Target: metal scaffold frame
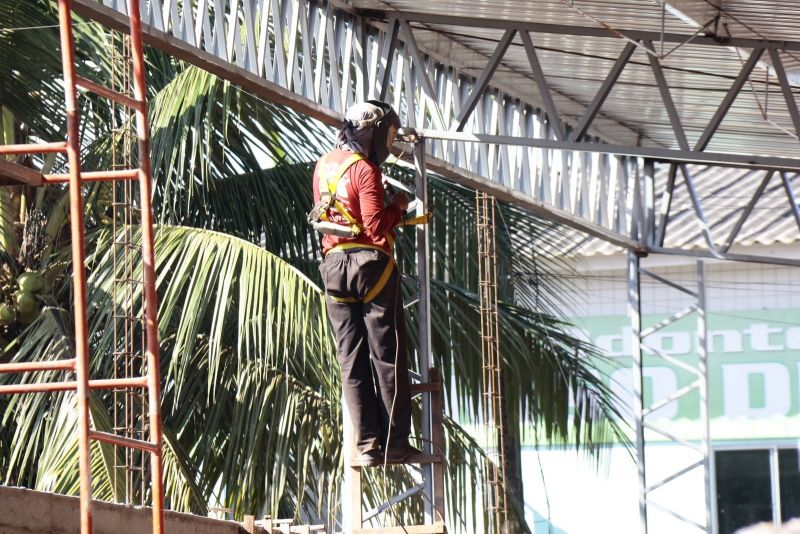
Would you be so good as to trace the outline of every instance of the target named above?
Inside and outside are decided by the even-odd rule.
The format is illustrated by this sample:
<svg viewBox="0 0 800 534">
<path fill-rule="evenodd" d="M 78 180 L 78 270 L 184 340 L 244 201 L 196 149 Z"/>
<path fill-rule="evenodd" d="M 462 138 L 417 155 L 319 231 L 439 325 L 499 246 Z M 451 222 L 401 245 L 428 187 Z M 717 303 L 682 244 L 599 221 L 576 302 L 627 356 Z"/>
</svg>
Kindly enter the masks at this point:
<svg viewBox="0 0 800 534">
<path fill-rule="evenodd" d="M 75 380 L 7 385 L 0 386 L 0 394 L 15 394 L 75 391 L 77 395 L 80 489 L 80 522 L 82 534 L 90 534 L 93 530 L 92 503 L 91 440 L 101 441 L 125 449 L 134 449 L 150 455 L 152 515 L 152 533 L 164 533 L 164 493 L 162 471 L 162 448 L 159 351 L 157 321 L 157 309 L 149 135 L 141 20 L 138 0 L 128 0 L 133 97 L 127 96 L 125 87 L 118 90 L 101 86 L 76 74 L 72 11 L 73 0 L 58 0 L 58 7 L 67 128 L 66 142 L 0 146 L 0 155 L 66 153 L 69 171 L 66 175 L 40 175 L 31 180 L 12 164 L 5 165 L 25 183 L 39 185 L 69 182 L 69 188 L 75 349 L 73 358 L 49 362 L 0 364 L 0 373 L 24 373 L 42 371 L 63 371 L 76 374 Z M 141 232 L 141 266 L 144 308 L 143 324 L 145 373 L 133 374 L 129 354 L 125 354 L 124 375 L 108 379 L 90 379 L 90 363 L 83 194 L 82 186 L 89 181 L 114 181 L 125 180 L 128 193 L 131 180 L 138 183 L 139 199 L 127 198 L 127 207 L 138 201 Z M 86 172 L 81 169 L 81 144 L 79 123 L 78 86 L 135 111 L 138 152 L 138 167 L 115 168 L 111 170 Z M 113 389 L 116 403 L 118 391 L 127 398 L 133 389 L 146 391 L 149 439 L 145 439 L 142 430 L 132 430 L 129 423 L 114 426 L 124 434 L 99 431 L 91 428 L 89 394 L 92 389 Z M 131 318 L 129 310 L 124 310 L 122 319 Z M 132 331 L 128 324 L 124 343 L 128 346 L 127 334 Z M 131 466 L 125 462 L 126 479 Z M 131 420 L 139 420 L 138 415 L 129 414 Z M 130 154 L 125 154 L 122 159 L 130 161 Z M 121 245 L 129 249 L 130 241 Z M 129 217 L 123 224 L 134 222 Z"/>
<path fill-rule="evenodd" d="M 714 468 L 711 445 L 708 380 L 707 315 L 705 284 L 705 270 L 703 261 L 698 261 L 696 269 L 696 289 L 691 289 L 641 267 L 640 256 L 633 252 L 628 252 L 628 311 L 632 334 L 634 413 L 635 419 L 640 526 L 642 534 L 646 534 L 648 530 L 648 508 L 652 507 L 667 513 L 685 524 L 707 533 L 716 533 Z M 651 496 L 654 491 L 696 470 L 700 468 L 703 472 L 705 516 L 702 524 L 684 514 L 666 507 Z M 674 357 L 648 344 L 646 337 L 694 313 L 697 320 L 698 345 L 697 362 L 693 364 Z M 693 298 L 693 303 L 651 326 L 644 328 L 642 323 L 641 280 L 642 275 Z M 691 373 L 695 378 L 689 383 L 665 398 L 655 400 L 649 405 L 645 405 L 644 359 L 645 351 L 660 359 Z M 645 461 L 647 437 L 651 433 L 697 453 L 699 459 L 655 481 L 648 480 Z M 696 391 L 699 399 L 699 439 L 690 440 L 669 431 L 647 418 L 656 411 L 670 404 L 691 395 Z"/>
<path fill-rule="evenodd" d="M 410 373 L 414 381 L 410 386 L 412 395 L 420 397 L 420 425 L 418 437 L 422 454 L 402 462 L 420 478 L 419 484 L 391 497 L 364 514 L 362 498 L 362 467 L 354 460 L 355 450 L 352 426 L 346 405 L 343 401 L 343 452 L 345 463 L 343 486 L 342 527 L 346 534 L 403 534 L 410 532 L 421 534 L 442 534 L 446 532 L 445 521 L 445 488 L 444 481 L 445 459 L 445 447 L 443 425 L 443 394 L 442 379 L 439 369 L 432 366 L 430 300 L 430 249 L 428 224 L 417 224 L 415 229 L 418 289 L 417 298 L 405 307 L 416 305 L 418 309 L 418 334 L 417 363 L 418 373 Z M 418 495 L 422 497 L 423 509 L 423 525 L 365 528 L 363 523 L 391 509 L 395 504 Z M 424 140 L 415 140 L 413 148 L 415 171 L 415 205 L 417 218 L 429 213 L 428 186 L 425 145 Z"/>
</svg>

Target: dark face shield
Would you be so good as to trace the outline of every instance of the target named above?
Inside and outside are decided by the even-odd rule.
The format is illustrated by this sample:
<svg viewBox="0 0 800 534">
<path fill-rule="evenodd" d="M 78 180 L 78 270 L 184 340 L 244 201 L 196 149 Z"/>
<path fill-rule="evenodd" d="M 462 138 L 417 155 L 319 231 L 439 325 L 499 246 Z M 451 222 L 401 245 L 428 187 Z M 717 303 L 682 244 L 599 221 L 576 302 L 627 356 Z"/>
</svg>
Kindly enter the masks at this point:
<svg viewBox="0 0 800 534">
<path fill-rule="evenodd" d="M 400 126 L 400 121 L 397 114 L 390 105 L 376 100 L 370 100 L 355 105 L 348 110 L 345 121 L 340 131 L 336 145 L 336 149 L 343 149 L 361 153 L 374 163 L 380 165 L 388 158 L 395 133 Z"/>
<path fill-rule="evenodd" d="M 395 133 L 400 126 L 400 121 L 395 111 L 389 106 L 382 104 L 388 108 L 385 112 L 384 116 L 376 121 L 372 138 L 372 148 L 370 156 L 371 160 L 379 165 L 383 163 L 388 157 L 390 153 L 389 146 L 390 148 Z M 376 101 L 370 101 L 371 103 Z"/>
</svg>

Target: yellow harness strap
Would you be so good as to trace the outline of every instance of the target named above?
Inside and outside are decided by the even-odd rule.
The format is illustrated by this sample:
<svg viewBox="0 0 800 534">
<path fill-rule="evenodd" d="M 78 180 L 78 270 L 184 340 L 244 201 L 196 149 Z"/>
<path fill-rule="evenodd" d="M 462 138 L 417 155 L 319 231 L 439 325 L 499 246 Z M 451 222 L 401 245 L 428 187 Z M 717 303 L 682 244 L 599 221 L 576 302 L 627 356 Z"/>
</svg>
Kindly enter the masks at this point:
<svg viewBox="0 0 800 534">
<path fill-rule="evenodd" d="M 381 275 L 375 285 L 364 295 L 363 299 L 357 299 L 353 297 L 337 297 L 329 294 L 328 296 L 337 303 L 369 303 L 380 294 L 388 282 L 391 276 L 395 266 L 394 258 L 390 258 Z M 367 247 L 361 246 L 357 248 L 369 248 Z M 357 247 L 349 247 L 353 249 Z"/>
<path fill-rule="evenodd" d="M 327 193 L 332 199 L 332 205 L 350 224 L 354 234 L 358 235 L 362 230 L 361 226 L 344 205 L 340 202 L 336 196 L 336 192 L 339 181 L 349 168 L 351 166 L 358 161 L 363 159 L 362 155 L 358 153 L 353 153 L 333 172 L 326 172 L 325 168 L 326 166 L 327 154 L 323 157 L 320 165 L 323 170 L 319 186 L 323 197 L 323 189 L 327 189 Z M 327 214 L 323 213 L 321 217 L 324 221 L 328 219 Z"/>
</svg>

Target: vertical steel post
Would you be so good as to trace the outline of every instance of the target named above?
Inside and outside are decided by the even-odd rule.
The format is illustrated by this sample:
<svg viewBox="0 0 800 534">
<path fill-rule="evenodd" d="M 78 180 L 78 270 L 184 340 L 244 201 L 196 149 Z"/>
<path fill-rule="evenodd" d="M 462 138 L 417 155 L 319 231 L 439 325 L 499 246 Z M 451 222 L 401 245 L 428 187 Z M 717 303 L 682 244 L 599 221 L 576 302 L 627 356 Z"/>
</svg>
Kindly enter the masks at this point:
<svg viewBox="0 0 800 534">
<path fill-rule="evenodd" d="M 80 521 L 82 534 L 90 534 L 92 530 L 92 514 L 91 505 L 92 485 L 90 452 L 89 371 L 88 326 L 86 277 L 85 268 L 84 218 L 81 185 L 79 122 L 74 66 L 74 46 L 71 13 L 71 0 L 59 0 L 58 7 L 67 125 L 67 154 L 69 166 L 70 223 L 73 276 L 73 283 L 76 387 L 77 391 L 80 486 Z"/>
<path fill-rule="evenodd" d="M 419 342 L 418 363 L 422 383 L 429 383 L 429 370 L 431 357 L 430 310 L 429 246 L 429 224 L 416 225 L 417 261 L 417 270 L 419 290 L 418 318 L 419 330 Z M 416 174 L 416 216 L 422 216 L 428 211 L 427 176 L 424 140 L 414 143 L 414 162 Z M 424 491 L 430 498 L 425 500 L 424 505 L 425 524 L 430 524 L 436 521 L 434 506 L 432 464 L 423 464 L 422 468 Z M 422 449 L 425 453 L 432 454 L 431 437 L 431 404 L 429 395 L 422 395 L 422 415 L 421 419 Z"/>
<path fill-rule="evenodd" d="M 655 198 L 655 171 L 653 159 L 645 159 L 644 164 L 643 195 L 642 196 L 644 212 L 644 230 L 642 234 L 644 237 L 644 243 L 649 247 L 655 245 L 656 229 Z"/>
<path fill-rule="evenodd" d="M 636 428 L 637 465 L 639 488 L 639 500 L 640 530 L 641 534 L 647 534 L 647 518 L 645 460 L 644 419 L 643 361 L 641 331 L 640 257 L 635 253 L 629 250 L 628 255 L 628 311 L 632 332 L 631 347 L 633 359 L 633 375 L 634 413 Z"/>
<path fill-rule="evenodd" d="M 151 455 L 151 482 L 153 534 L 161 534 L 164 530 L 163 515 L 164 493 L 162 476 L 162 439 L 160 397 L 160 363 L 157 318 L 158 309 L 157 300 L 153 228 L 150 149 L 150 141 L 147 111 L 147 98 L 145 80 L 145 68 L 141 35 L 141 22 L 139 0 L 128 0 L 133 67 L 134 97 L 142 104 L 136 113 L 138 144 L 143 270 L 147 367 L 147 380 L 149 396 L 149 417 L 151 442 L 155 444 L 155 451 Z"/>
<path fill-rule="evenodd" d="M 706 531 L 712 533 L 716 531 L 716 523 L 713 511 L 715 507 L 715 488 L 712 451 L 710 445 L 710 424 L 708 390 L 708 358 L 705 280 L 704 265 L 703 261 L 697 261 L 697 309 L 698 355 L 699 394 L 700 400 L 699 412 L 702 429 L 702 442 L 700 446 L 703 456 L 706 523 Z"/>
</svg>

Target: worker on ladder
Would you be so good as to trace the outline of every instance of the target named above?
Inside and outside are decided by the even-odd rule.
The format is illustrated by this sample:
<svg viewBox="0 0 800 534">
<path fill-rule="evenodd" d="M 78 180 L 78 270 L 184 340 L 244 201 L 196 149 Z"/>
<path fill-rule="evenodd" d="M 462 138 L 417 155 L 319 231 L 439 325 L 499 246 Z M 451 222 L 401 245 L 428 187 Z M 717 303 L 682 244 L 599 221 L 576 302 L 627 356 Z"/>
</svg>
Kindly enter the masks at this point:
<svg viewBox="0 0 800 534">
<path fill-rule="evenodd" d="M 388 157 L 400 123 L 398 116 L 391 106 L 379 101 L 371 100 L 353 105 L 347 112 L 334 149 L 318 160 L 313 179 L 314 208 L 309 214 L 309 221 L 322 235 L 323 260 L 320 266 L 320 274 L 325 287 L 327 311 L 335 333 L 345 401 L 354 429 L 356 447 L 360 455 L 359 464 L 367 466 L 401 462 L 419 451 L 409 445 L 411 410 L 406 332 L 400 285 L 401 276 L 393 258 L 394 228 L 401 223 L 410 199 L 402 192 L 395 193 L 386 206 L 380 166 Z"/>
</svg>

